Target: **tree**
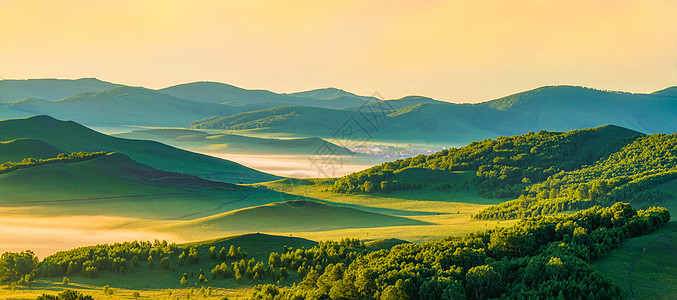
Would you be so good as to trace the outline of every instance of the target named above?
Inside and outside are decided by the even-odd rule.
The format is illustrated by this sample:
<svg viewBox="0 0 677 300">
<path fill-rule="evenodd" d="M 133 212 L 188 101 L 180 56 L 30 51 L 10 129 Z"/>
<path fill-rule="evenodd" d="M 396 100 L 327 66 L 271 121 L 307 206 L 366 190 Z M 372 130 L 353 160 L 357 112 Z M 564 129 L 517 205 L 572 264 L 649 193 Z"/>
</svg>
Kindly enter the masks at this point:
<svg viewBox="0 0 677 300">
<path fill-rule="evenodd" d="M 366 193 L 372 193 L 374 190 L 374 185 L 371 181 L 367 180 L 366 182 L 365 180 L 363 187 L 363 191 Z"/>
<path fill-rule="evenodd" d="M 147 268 L 149 269 L 153 269 L 155 264 L 154 261 L 154 260 L 153 256 L 149 256 L 147 262 Z"/>
<path fill-rule="evenodd" d="M 484 299 L 493 296 L 494 289 L 498 284 L 499 276 L 497 272 L 491 266 L 487 265 L 482 265 L 471 268 L 466 275 L 466 285 L 469 290 L 473 291 L 476 299 Z"/>
<path fill-rule="evenodd" d="M 10 252 L 6 252 L 0 256 L 0 283 L 11 282 L 9 283 L 16 282 L 32 272 L 37 268 L 38 263 L 38 259 L 31 250 L 27 250 L 19 253 Z"/>
<path fill-rule="evenodd" d="M 70 281 L 67 277 L 64 277 L 62 281 L 62 284 L 65 285 L 69 285 Z"/>
<path fill-rule="evenodd" d="M 215 246 L 211 246 L 208 251 L 208 255 L 210 259 L 216 259 L 217 257 L 216 248 Z"/>
<path fill-rule="evenodd" d="M 219 252 L 219 258 L 221 261 L 225 261 L 226 260 L 228 256 L 228 252 L 226 251 L 225 247 L 222 247 L 220 251 Z"/>
<path fill-rule="evenodd" d="M 187 279 L 185 274 L 181 277 L 180 284 L 183 285 L 187 285 L 188 283 Z"/>
<path fill-rule="evenodd" d="M 168 257 L 165 257 L 161 259 L 160 264 L 160 268 L 166 270 L 170 268 L 170 262 Z"/>
</svg>

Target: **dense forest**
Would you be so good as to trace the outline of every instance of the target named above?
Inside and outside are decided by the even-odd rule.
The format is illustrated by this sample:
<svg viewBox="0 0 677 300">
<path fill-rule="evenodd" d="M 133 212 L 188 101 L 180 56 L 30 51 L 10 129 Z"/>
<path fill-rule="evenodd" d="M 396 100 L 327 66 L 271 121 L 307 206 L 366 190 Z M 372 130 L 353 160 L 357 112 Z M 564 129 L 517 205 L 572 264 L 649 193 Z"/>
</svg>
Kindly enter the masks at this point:
<svg viewBox="0 0 677 300">
<path fill-rule="evenodd" d="M 591 165 L 573 171 L 556 173 L 543 182 L 529 186 L 517 200 L 508 201 L 486 209 L 474 217 L 482 219 L 499 219 L 518 218 L 552 213 L 567 210 L 585 208 L 595 204 L 607 205 L 619 201 L 629 202 L 640 205 L 652 204 L 657 205 L 667 198 L 665 194 L 651 188 L 677 178 L 677 135 L 655 134 L 638 138 L 628 145 Z"/>
<path fill-rule="evenodd" d="M 251 299 L 484 299 L 497 297 L 515 299 L 610 299 L 619 297 L 620 290 L 593 268 L 590 262 L 601 258 L 627 238 L 649 233 L 660 227 L 670 219 L 670 213 L 662 207 L 636 211 L 628 204 L 617 203 L 607 208 L 597 206 L 572 215 L 544 216 L 523 219 L 515 226 L 487 231 L 420 244 L 402 244 L 389 249 L 366 253 L 359 245 L 342 245 L 338 249 L 318 254 L 314 248 L 309 250 L 312 255 L 297 249 L 280 256 L 280 260 L 271 256 L 272 263 L 291 268 L 299 266 L 299 271 L 306 275 L 300 283 L 284 288 L 269 284 L 256 286 Z"/>
<path fill-rule="evenodd" d="M 355 173 L 347 175 L 337 180 L 329 190 L 342 193 L 390 191 L 398 187 L 405 189 L 418 186 L 389 180 L 395 171 L 416 167 L 436 170 L 457 171 L 475 170 L 478 174 L 474 184 L 483 195 L 502 198 L 518 196 L 528 185 L 543 181 L 552 175 L 564 171 L 574 170 L 583 165 L 592 163 L 598 159 L 614 152 L 641 134 L 636 132 L 613 126 L 607 126 L 598 128 L 560 132 L 543 131 L 517 136 L 503 137 L 474 142 L 465 147 L 446 149 L 430 155 L 423 155 L 389 162 Z"/>
<path fill-rule="evenodd" d="M 329 190 L 342 193 L 369 193 L 418 188 L 424 183 L 399 182 L 391 180 L 399 172 L 413 168 L 453 171 L 462 170 L 477 171 L 473 183 L 478 192 L 484 196 L 516 199 L 486 209 L 473 217 L 479 219 L 515 219 L 572 210 L 588 208 L 594 205 L 610 205 L 616 202 L 628 202 L 639 205 L 659 204 L 669 196 L 652 188 L 677 178 L 677 135 L 654 134 L 646 136 L 617 127 L 606 126 L 600 128 L 572 131 L 564 133 L 543 131 L 524 135 L 487 140 L 472 143 L 465 147 L 445 150 L 427 156 L 423 155 L 387 163 L 345 176 L 335 181 Z M 435 189 L 449 190 L 448 184 L 436 183 Z"/>
<path fill-rule="evenodd" d="M 26 158 L 20 162 L 5 162 L 0 165 L 0 174 L 4 174 L 12 171 L 34 167 L 44 165 L 58 163 L 66 163 L 79 162 L 88 160 L 103 156 L 107 154 L 106 152 L 95 152 L 91 153 L 85 152 L 78 152 L 69 154 L 63 153 L 54 158 L 44 159 Z"/>
</svg>

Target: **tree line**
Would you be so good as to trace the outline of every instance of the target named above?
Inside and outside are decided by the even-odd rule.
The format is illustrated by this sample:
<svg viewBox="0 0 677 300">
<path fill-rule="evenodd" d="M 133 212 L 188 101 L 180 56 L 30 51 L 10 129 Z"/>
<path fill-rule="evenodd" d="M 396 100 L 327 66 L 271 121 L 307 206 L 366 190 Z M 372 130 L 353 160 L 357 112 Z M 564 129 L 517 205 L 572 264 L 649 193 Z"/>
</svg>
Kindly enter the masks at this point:
<svg viewBox="0 0 677 300">
<path fill-rule="evenodd" d="M 515 299 L 577 299 L 611 299 L 620 297 L 620 289 L 599 273 L 589 262 L 602 258 L 626 238 L 647 234 L 659 228 L 671 218 L 667 209 L 655 207 L 637 211 L 625 203 L 617 203 L 610 207 L 596 206 L 572 215 L 542 216 L 524 219 L 512 227 L 479 232 L 460 237 L 451 237 L 428 243 L 398 245 L 389 250 L 366 252 L 360 247 L 339 247 L 343 255 L 332 252 L 314 256 L 309 261 L 300 250 L 297 262 L 324 262 L 305 270 L 302 281 L 289 287 L 281 287 L 271 284 L 255 286 L 251 299 L 485 299 L 497 297 Z M 285 253 L 290 267 L 298 250 Z M 282 257 L 271 257 L 273 265 L 283 265 Z"/>
<path fill-rule="evenodd" d="M 103 152 L 94 152 L 90 153 L 86 152 L 77 152 L 68 154 L 64 153 L 59 154 L 57 157 L 53 158 L 44 159 L 28 158 L 23 159 L 21 162 L 5 162 L 0 165 L 0 174 L 8 173 L 16 170 L 30 168 L 43 165 L 58 163 L 68 163 L 79 162 L 93 159 L 102 156 L 106 155 L 108 153 L 101 151 Z"/>
</svg>

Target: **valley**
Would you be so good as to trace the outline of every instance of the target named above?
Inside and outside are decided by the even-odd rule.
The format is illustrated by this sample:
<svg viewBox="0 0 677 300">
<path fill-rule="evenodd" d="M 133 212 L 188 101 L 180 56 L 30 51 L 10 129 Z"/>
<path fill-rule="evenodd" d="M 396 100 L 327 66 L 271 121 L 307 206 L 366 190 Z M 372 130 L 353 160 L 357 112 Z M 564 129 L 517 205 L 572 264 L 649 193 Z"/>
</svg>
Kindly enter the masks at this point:
<svg viewBox="0 0 677 300">
<path fill-rule="evenodd" d="M 219 83 L 196 83 L 155 90 L 89 80 L 32 82 L 40 88 L 27 88 L 26 82 L 0 82 L 0 90 L 13 88 L 0 106 L 0 245 L 7 255 L 36 255 L 40 263 L 19 278 L 4 265 L 0 296 L 28 299 L 69 289 L 99 298 L 134 298 L 135 293 L 150 299 L 200 296 L 209 299 L 303 295 L 361 295 L 368 297 L 414 291 L 421 298 L 435 281 L 450 295 L 480 298 L 471 278 L 476 270 L 504 276 L 501 285 L 484 287 L 493 297 L 523 294 L 521 283 L 535 296 L 588 295 L 588 288 L 547 289 L 560 275 L 569 278 L 562 286 L 593 281 L 601 297 L 647 295 L 658 298 L 671 293 L 672 278 L 659 276 L 671 270 L 657 267 L 655 261 L 674 258 L 670 250 L 673 222 L 669 214 L 677 208 L 677 136 L 668 133 L 673 113 L 670 90 L 640 95 L 571 87 L 546 87 L 475 105 L 452 104 L 421 97 L 381 101 L 333 88 L 288 94 L 243 89 Z M 576 99 L 585 96 L 589 105 L 614 103 L 617 110 L 607 118 L 594 115 L 565 119 L 553 99 Z M 418 257 L 409 268 L 421 268 L 417 274 L 393 265 L 402 278 L 394 279 L 380 266 L 403 256 Z M 379 284 L 356 293 L 351 271 L 369 269 Z M 658 124 L 644 120 L 631 98 L 652 103 L 642 109 L 666 114 Z M 655 292 L 643 285 L 628 287 L 624 279 L 655 276 L 662 289 Z M 545 268 L 549 276 L 527 279 L 507 275 L 510 267 L 522 271 Z M 551 275 L 555 257 L 568 271 Z M 478 121 L 479 116 L 493 120 L 492 125 Z M 610 118 L 622 114 L 623 122 Z"/>
</svg>

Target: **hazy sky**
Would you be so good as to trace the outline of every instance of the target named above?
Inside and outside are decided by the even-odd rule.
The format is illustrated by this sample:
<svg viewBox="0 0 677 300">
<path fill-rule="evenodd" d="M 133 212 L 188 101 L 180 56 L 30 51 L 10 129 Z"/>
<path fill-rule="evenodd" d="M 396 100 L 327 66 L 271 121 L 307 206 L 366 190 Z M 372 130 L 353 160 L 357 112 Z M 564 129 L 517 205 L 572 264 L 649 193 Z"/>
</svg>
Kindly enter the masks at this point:
<svg viewBox="0 0 677 300">
<path fill-rule="evenodd" d="M 479 102 L 544 85 L 569 84 L 636 92 L 649 92 L 677 84 L 677 1 L 570 0 L 512 1 L 229 1 L 139 1 L 135 0 L 97 1 L 52 1 L 0 0 L 0 78 L 70 78 L 93 77 L 112 82 L 158 88 L 181 83 L 204 80 L 224 82 L 247 88 L 269 89 L 278 92 L 289 92 L 332 86 L 366 95 L 378 92 L 386 98 L 396 98 L 413 94 L 454 102 Z"/>
</svg>

